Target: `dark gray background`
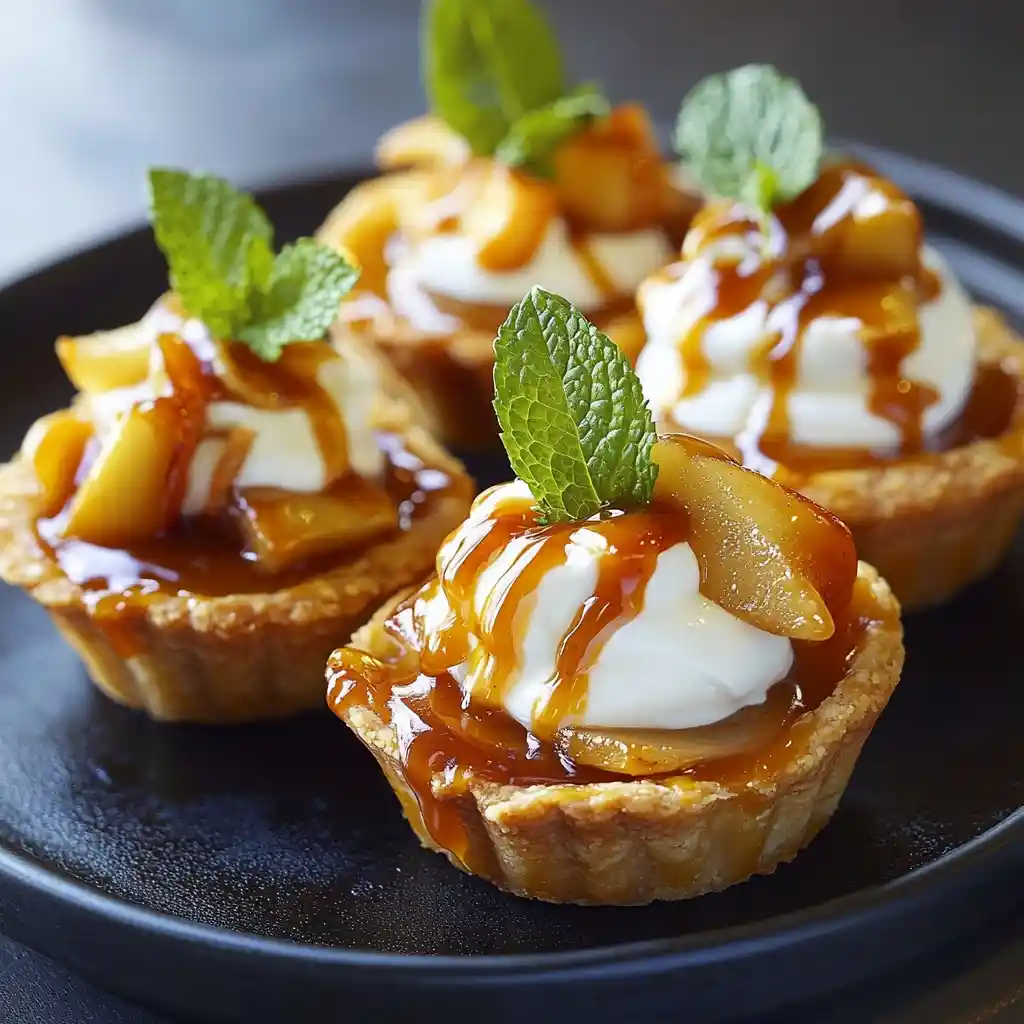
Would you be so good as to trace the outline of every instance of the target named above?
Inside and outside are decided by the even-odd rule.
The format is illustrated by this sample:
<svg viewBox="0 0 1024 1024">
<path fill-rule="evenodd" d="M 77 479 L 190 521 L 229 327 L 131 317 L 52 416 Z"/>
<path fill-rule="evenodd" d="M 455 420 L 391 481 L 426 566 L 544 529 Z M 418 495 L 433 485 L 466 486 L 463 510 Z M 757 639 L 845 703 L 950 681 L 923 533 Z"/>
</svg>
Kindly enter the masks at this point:
<svg viewBox="0 0 1024 1024">
<path fill-rule="evenodd" d="M 155 162 L 213 170 L 250 185 L 364 164 L 381 129 L 423 109 L 417 77 L 417 0 L 0 0 L 0 281 L 142 217 L 144 169 Z M 1022 194 L 1024 75 L 1020 63 L 1024 38 L 1024 6 L 1017 0 L 637 0 L 547 0 L 576 75 L 600 80 L 614 99 L 640 98 L 668 125 L 685 90 L 706 72 L 753 60 L 768 60 L 799 77 L 825 114 L 830 132 L 906 151 Z M 1024 1020 L 1024 934 L 1018 919 L 905 981 L 812 1011 L 807 1019 L 823 1024 L 885 1019 L 929 1023 Z M 0 938 L 0 1024 L 152 1024 L 156 1017 L 134 1011 L 46 961 Z M 904 1007 L 892 1016 L 881 1013 L 884 1004 Z"/>
</svg>

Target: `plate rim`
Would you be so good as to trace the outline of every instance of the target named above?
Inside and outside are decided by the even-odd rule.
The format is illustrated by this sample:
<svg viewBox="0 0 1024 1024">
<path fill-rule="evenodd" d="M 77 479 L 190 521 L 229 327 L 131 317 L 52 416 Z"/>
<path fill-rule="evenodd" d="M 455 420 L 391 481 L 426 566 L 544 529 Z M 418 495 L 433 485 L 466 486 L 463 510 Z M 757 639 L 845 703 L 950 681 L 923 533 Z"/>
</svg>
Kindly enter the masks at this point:
<svg viewBox="0 0 1024 1024">
<path fill-rule="evenodd" d="M 866 887 L 820 903 L 751 923 L 673 936 L 564 951 L 451 955 L 388 952 L 324 946 L 258 935 L 193 921 L 134 903 L 60 871 L 31 854 L 0 844 L 0 884 L 11 886 L 18 895 L 42 898 L 57 908 L 66 907 L 100 917 L 113 926 L 220 953 L 325 967 L 357 967 L 368 974 L 380 971 L 447 984 L 500 982 L 512 979 L 546 982 L 632 977 L 674 971 L 709 963 L 736 963 L 766 950 L 779 951 L 843 932 L 859 923 L 867 925 L 883 917 L 906 914 L 949 889 L 977 884 L 990 871 L 1002 874 L 1024 868 L 1024 805 L 971 840 L 882 885 Z M 833 143 L 880 166 L 918 200 L 980 226 L 1024 247 L 1024 200 L 952 170 L 884 148 L 837 139 Z M 64 253 L 0 283 L 0 301 L 16 301 L 21 290 L 30 290 L 56 269 L 92 260 L 149 229 L 137 223 L 116 231 L 83 248 Z M 339 185 L 339 192 L 367 174 L 367 169 L 346 167 L 329 174 L 300 175 L 255 191 L 265 201 L 303 189 Z"/>
</svg>

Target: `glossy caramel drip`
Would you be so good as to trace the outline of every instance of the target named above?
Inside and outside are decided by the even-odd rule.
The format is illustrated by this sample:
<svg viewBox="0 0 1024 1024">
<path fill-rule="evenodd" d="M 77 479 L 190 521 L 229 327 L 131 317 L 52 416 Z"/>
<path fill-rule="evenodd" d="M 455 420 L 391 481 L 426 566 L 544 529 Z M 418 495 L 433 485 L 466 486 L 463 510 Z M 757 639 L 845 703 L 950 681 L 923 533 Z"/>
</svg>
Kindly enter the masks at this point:
<svg viewBox="0 0 1024 1024">
<path fill-rule="evenodd" d="M 350 647 L 333 654 L 329 668 L 328 704 L 343 719 L 355 709 L 370 711 L 395 731 L 397 755 L 416 803 L 406 813 L 421 815 L 425 829 L 438 846 L 452 853 L 468 870 L 486 875 L 490 865 L 477 863 L 456 802 L 472 780 L 521 786 L 595 783 L 636 778 L 577 763 L 568 754 L 576 733 L 570 726 L 547 738 L 519 725 L 500 709 L 467 698 L 449 672 L 425 672 L 418 636 L 416 601 L 401 606 L 386 624 L 394 645 L 391 656 L 383 661 Z M 712 780 L 741 792 L 769 777 L 800 743 L 806 713 L 818 707 L 835 689 L 869 622 L 870 595 L 858 584 L 832 638 L 820 644 L 794 642 L 795 663 L 788 677 L 771 690 L 767 713 L 780 718 L 770 740 L 740 754 L 701 763 L 668 774 L 670 778 Z M 644 730 L 643 737 L 652 742 L 658 731 Z M 674 733 L 664 732 L 662 741 L 671 745 Z M 629 744 L 629 731 L 619 731 L 623 743 Z"/>
<path fill-rule="evenodd" d="M 37 522 L 38 545 L 82 591 L 83 602 L 93 617 L 114 638 L 131 636 L 131 619 L 144 612 L 149 603 L 168 596 L 219 596 L 268 592 L 290 587 L 345 563 L 352 555 L 346 550 L 337 550 L 290 565 L 283 572 L 270 572 L 247 553 L 229 514 L 178 521 L 169 530 L 122 551 L 63 537 L 65 511 Z M 388 460 L 382 483 L 388 502 L 398 511 L 390 530 L 405 530 L 431 511 L 433 496 L 450 484 L 446 473 L 426 465 L 406 447 L 400 435 L 380 434 L 377 439 Z M 330 487 L 324 496 L 347 502 L 373 484 L 345 474 Z M 119 645 L 124 656 L 132 654 L 129 640 Z"/>
<path fill-rule="evenodd" d="M 507 306 L 460 302 L 426 291 L 402 268 L 404 254 L 428 237 L 458 233 L 472 241 L 478 266 L 497 275 L 522 269 L 534 259 L 556 217 L 566 222 L 571 250 L 602 301 L 600 307 L 586 312 L 600 326 L 633 306 L 633 295 L 623 295 L 588 241 L 592 234 L 628 232 L 651 226 L 663 227 L 670 242 L 676 243 L 691 211 L 671 184 L 668 170 L 659 153 L 655 134 L 643 109 L 627 104 L 562 145 L 550 181 L 496 160 L 472 158 L 457 166 L 433 166 L 420 193 L 394 206 L 393 231 L 383 246 L 384 280 L 370 279 L 362 286 L 389 303 L 396 314 L 427 335 L 452 335 L 465 328 L 493 333 L 507 316 Z M 381 218 L 366 217 L 353 232 L 367 254 L 363 260 L 376 267 L 381 243 L 377 231 Z M 381 312 L 365 304 L 361 315 L 346 309 L 342 315 L 356 323 Z M 380 187 L 382 210 L 388 194 L 383 182 Z"/>
<path fill-rule="evenodd" d="M 660 553 L 686 538 L 686 521 L 672 505 L 627 515 L 613 511 L 583 522 L 537 526 L 530 498 L 504 501 L 488 519 L 471 521 L 441 549 L 438 560 L 439 578 L 418 597 L 419 621 L 425 624 L 419 642 L 422 670 L 434 676 L 467 661 L 473 700 L 498 709 L 504 705 L 515 681 L 519 658 L 516 639 L 522 632 L 524 617 L 531 614 L 538 585 L 553 569 L 565 563 L 575 545 L 599 549 L 598 576 L 593 597 L 580 608 L 561 641 L 556 658 L 556 668 L 545 695 L 533 710 L 532 732 L 550 740 L 562 722 L 585 709 L 589 672 L 609 636 L 642 611 L 644 594 Z M 480 582 L 488 567 L 498 567 L 486 585 Z M 478 604 L 480 587 L 489 587 L 482 607 Z"/>
<path fill-rule="evenodd" d="M 893 423 L 900 437 L 899 455 L 910 456 L 926 449 L 922 425 L 925 411 L 940 398 L 935 389 L 904 376 L 903 364 L 919 345 L 917 306 L 936 297 L 940 282 L 919 260 L 923 228 L 917 208 L 894 185 L 861 164 L 847 163 L 827 167 L 814 185 L 790 203 L 777 207 L 765 225 L 737 205 L 712 204 L 697 218 L 684 246 L 684 257 L 701 264 L 711 280 L 714 297 L 708 310 L 679 341 L 685 376 L 683 398 L 701 393 L 710 381 L 709 365 L 701 341 L 711 325 L 738 316 L 757 303 L 767 303 L 771 333 L 750 361 L 750 369 L 764 385 L 767 397 L 754 407 L 746 425 L 732 443 L 746 465 L 766 473 L 808 458 L 792 441 L 789 418 L 789 398 L 796 384 L 804 334 L 810 322 L 827 315 L 859 320 L 870 387 L 867 403 L 872 413 Z M 864 450 L 856 455 L 860 464 L 870 464 L 884 457 Z M 724 247 L 737 255 L 704 256 L 705 251 Z M 825 465 L 831 453 L 817 452 Z"/>
</svg>

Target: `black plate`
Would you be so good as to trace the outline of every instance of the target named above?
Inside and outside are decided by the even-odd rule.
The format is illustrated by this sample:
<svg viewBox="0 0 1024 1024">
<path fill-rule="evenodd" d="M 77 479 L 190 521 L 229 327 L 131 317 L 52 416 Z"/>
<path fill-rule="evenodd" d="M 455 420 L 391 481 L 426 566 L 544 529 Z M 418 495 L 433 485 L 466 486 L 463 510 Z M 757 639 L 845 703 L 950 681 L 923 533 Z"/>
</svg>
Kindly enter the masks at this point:
<svg viewBox="0 0 1024 1024">
<path fill-rule="evenodd" d="M 14 590 L 0 590 L 0 918 L 7 931 L 117 989 L 165 1007 L 251 1020 L 297 1020 L 345 1009 L 359 1019 L 423 1005 L 454 1010 L 470 997 L 494 1019 L 564 1014 L 567 1005 L 598 1020 L 685 1011 L 692 1020 L 765 1010 L 889 968 L 1005 908 L 1024 864 L 1024 771 L 1019 623 L 1024 621 L 1024 545 L 994 576 L 952 604 L 908 623 L 909 660 L 904 680 L 871 740 L 836 819 L 808 851 L 773 875 L 693 902 L 629 909 L 556 907 L 508 897 L 419 848 L 371 759 L 327 712 L 279 724 L 229 730 L 157 726 L 97 695 L 41 610 Z M 4 353 L 2 446 L 13 452 L 32 417 L 61 404 L 69 390 L 51 353 L 54 336 L 120 324 L 140 315 L 165 283 L 163 265 L 146 231 L 138 231 L 55 265 L 0 292 Z M 920 200 L 934 237 L 977 298 L 999 305 L 1024 327 L 1024 206 L 974 183 L 891 155 L 870 153 Z M 263 196 L 282 237 L 311 229 L 355 178 L 276 189 Z M 475 466 L 484 480 L 503 474 L 500 465 Z"/>
</svg>

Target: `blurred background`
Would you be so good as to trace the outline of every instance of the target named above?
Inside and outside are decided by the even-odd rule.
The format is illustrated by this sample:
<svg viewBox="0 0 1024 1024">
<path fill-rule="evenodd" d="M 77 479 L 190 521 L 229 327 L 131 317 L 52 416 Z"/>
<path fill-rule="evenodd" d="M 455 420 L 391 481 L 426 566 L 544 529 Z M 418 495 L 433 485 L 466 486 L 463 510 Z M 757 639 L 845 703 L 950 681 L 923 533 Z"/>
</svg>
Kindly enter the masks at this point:
<svg viewBox="0 0 1024 1024">
<path fill-rule="evenodd" d="M 423 109 L 417 58 L 418 0 L 0 0 L 0 281 L 137 221 L 144 215 L 144 169 L 156 162 L 214 171 L 248 185 L 305 177 L 368 163 L 373 142 L 384 128 Z M 899 149 L 984 179 L 1011 191 L 1021 192 L 1022 140 L 1024 5 L 1017 0 L 830 0 L 545 0 L 576 76 L 601 80 L 613 99 L 643 99 L 667 128 L 685 90 L 706 72 L 753 60 L 773 62 L 799 78 L 824 112 L 830 133 Z"/>
</svg>

